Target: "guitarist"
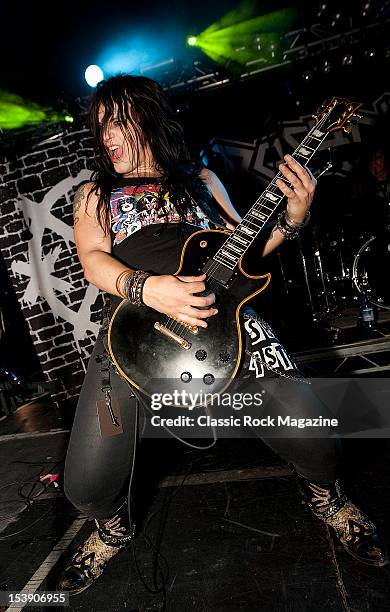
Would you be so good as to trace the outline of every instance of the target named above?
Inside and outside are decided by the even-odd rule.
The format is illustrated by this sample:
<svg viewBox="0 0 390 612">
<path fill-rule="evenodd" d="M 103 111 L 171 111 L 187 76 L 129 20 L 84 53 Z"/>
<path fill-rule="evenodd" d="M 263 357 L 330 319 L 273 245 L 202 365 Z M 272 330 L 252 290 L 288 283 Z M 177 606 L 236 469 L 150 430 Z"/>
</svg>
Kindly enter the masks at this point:
<svg viewBox="0 0 390 612">
<path fill-rule="evenodd" d="M 223 185 L 216 175 L 190 159 L 180 126 L 175 122 L 165 94 L 159 85 L 148 78 L 120 75 L 99 83 L 93 94 L 89 114 L 90 125 L 96 147 L 96 169 L 93 182 L 82 185 L 74 197 L 74 231 L 79 258 L 87 280 L 111 296 L 114 305 L 125 298 L 196 326 L 207 327 L 207 318 L 218 315 L 213 294 L 203 297 L 195 295 L 205 290 L 205 276 L 173 276 L 178 267 L 183 240 L 193 231 L 222 223 L 232 230 L 240 220 Z M 66 459 L 65 474 L 65 489 L 67 497 L 81 512 L 94 519 L 96 527 L 70 560 L 61 578 L 57 589 L 77 594 L 89 587 L 102 573 L 106 565 L 134 537 L 126 500 L 126 490 L 133 473 L 137 428 L 137 418 L 127 384 L 108 364 L 110 395 L 121 407 L 121 434 L 104 436 L 95 404 L 107 399 L 107 385 L 102 383 L 102 363 L 106 358 L 104 325 L 90 359 L 78 404 Z M 330 438 L 285 438 L 267 438 L 267 444 L 294 467 L 309 506 L 316 516 L 331 527 L 347 551 L 357 559 L 371 565 L 383 566 L 388 562 L 385 549 L 379 540 L 373 522 L 346 497 L 336 476 L 338 452 L 335 440 Z M 278 180 L 277 185 L 287 199 L 287 209 L 274 226 L 265 231 L 259 256 L 266 256 L 288 238 L 294 237 L 305 223 L 315 190 L 315 178 L 290 156 L 279 167 L 285 180 Z M 271 344 L 281 358 L 244 363 L 244 374 L 255 378 L 297 372 L 294 363 L 267 323 L 256 317 L 246 319 L 245 326 L 249 340 L 261 356 L 266 354 Z M 287 403 L 289 414 L 294 417 L 311 416 L 316 399 L 303 383 L 298 385 L 301 394 Z M 278 415 L 284 409 L 278 404 Z M 104 376 L 107 383 L 107 367 Z"/>
</svg>

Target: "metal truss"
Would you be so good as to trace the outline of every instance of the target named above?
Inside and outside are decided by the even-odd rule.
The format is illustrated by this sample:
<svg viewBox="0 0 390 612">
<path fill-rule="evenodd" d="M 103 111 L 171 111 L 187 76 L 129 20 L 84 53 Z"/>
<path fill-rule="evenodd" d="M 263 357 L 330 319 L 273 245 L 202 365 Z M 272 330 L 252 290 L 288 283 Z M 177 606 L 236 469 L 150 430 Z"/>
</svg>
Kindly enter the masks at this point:
<svg viewBox="0 0 390 612">
<path fill-rule="evenodd" d="M 366 376 L 378 374 L 379 375 L 390 370 L 390 335 L 380 338 L 367 340 L 349 344 L 295 353 L 294 357 L 298 364 L 303 367 L 310 375 L 319 376 Z"/>
<path fill-rule="evenodd" d="M 333 51 L 345 49 L 346 53 L 363 43 L 375 45 L 383 39 L 383 44 L 387 44 L 385 34 L 390 30 L 390 18 L 335 33 L 326 29 L 319 23 L 314 24 L 310 27 L 294 30 L 283 35 L 272 54 L 273 60 L 266 59 L 259 51 L 259 56 L 243 65 L 240 74 L 230 72 L 228 62 L 224 67 L 213 64 L 206 57 L 202 60 L 197 60 L 187 66 L 176 67 L 173 58 L 161 63 L 171 67 L 171 72 L 159 75 L 157 71 L 153 71 L 153 77 L 160 81 L 166 90 L 181 91 L 203 91 L 227 85 L 232 82 L 243 81 L 264 72 L 273 70 L 305 60 L 311 59 L 315 61 L 320 56 L 324 57 Z M 149 69 L 145 67 L 144 74 L 148 75 Z M 252 47 L 255 48 L 255 36 Z"/>
</svg>

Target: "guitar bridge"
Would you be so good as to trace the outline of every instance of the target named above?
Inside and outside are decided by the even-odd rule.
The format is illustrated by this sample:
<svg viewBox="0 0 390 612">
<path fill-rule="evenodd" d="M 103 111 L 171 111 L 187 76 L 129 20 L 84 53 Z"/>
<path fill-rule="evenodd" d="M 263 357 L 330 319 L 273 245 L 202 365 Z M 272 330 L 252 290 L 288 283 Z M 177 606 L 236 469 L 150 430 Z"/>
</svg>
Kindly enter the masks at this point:
<svg viewBox="0 0 390 612">
<path fill-rule="evenodd" d="M 159 332 L 175 342 L 183 349 L 188 350 L 192 347 L 191 343 L 174 332 L 166 327 L 166 326 L 158 322 L 154 322 L 154 329 Z"/>
<path fill-rule="evenodd" d="M 170 317 L 173 319 L 183 326 L 194 335 L 197 335 L 199 331 L 199 329 L 197 326 L 184 322 L 179 319 L 175 317 Z"/>
</svg>

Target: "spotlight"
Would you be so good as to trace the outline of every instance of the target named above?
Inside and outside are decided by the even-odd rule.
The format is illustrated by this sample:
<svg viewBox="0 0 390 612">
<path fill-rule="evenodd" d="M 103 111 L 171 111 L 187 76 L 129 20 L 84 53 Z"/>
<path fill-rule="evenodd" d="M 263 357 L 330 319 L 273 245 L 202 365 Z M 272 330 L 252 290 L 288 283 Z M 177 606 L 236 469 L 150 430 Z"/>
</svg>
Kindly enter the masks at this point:
<svg viewBox="0 0 390 612">
<path fill-rule="evenodd" d="M 347 66 L 351 66 L 353 63 L 353 55 L 350 53 L 346 53 L 348 54 L 345 54 L 342 60 L 342 65 Z"/>
<path fill-rule="evenodd" d="M 331 27 L 335 27 L 339 24 L 341 16 L 341 14 L 339 11 L 332 16 L 331 24 L 330 22 Z"/>
<path fill-rule="evenodd" d="M 306 81 L 307 81 L 311 80 L 313 76 L 313 72 L 311 70 L 307 70 L 302 74 L 302 78 Z"/>
<path fill-rule="evenodd" d="M 370 0 L 365 1 L 362 8 L 362 15 L 363 17 L 367 17 L 371 11 L 372 7 L 372 4 Z"/>
<path fill-rule="evenodd" d="M 195 46 L 197 43 L 197 37 L 192 35 L 187 38 L 187 44 L 190 46 Z"/>
<path fill-rule="evenodd" d="M 332 64 L 327 60 L 325 60 L 322 64 L 321 69 L 324 74 L 328 74 L 331 72 L 332 68 Z"/>
<path fill-rule="evenodd" d="M 90 65 L 85 71 L 85 78 L 87 82 L 90 87 L 95 87 L 98 83 L 104 79 L 104 74 L 102 70 L 99 66 L 95 65 Z"/>
<path fill-rule="evenodd" d="M 328 6 L 326 2 L 322 2 L 319 6 L 317 12 L 317 16 L 318 18 L 322 17 L 327 10 Z"/>
<path fill-rule="evenodd" d="M 70 115 L 65 115 L 64 118 L 65 121 L 69 123 L 73 123 L 74 122 L 74 118 Z"/>
<path fill-rule="evenodd" d="M 367 49 L 364 53 L 365 58 L 370 59 L 371 59 L 375 58 L 376 54 L 376 50 L 372 48 L 371 49 Z"/>
</svg>

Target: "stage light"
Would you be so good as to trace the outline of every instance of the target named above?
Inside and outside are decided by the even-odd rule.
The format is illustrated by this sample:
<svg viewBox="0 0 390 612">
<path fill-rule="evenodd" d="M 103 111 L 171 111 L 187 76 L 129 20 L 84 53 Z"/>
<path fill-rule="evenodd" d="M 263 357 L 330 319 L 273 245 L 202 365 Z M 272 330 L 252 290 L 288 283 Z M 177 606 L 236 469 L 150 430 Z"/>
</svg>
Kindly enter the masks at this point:
<svg viewBox="0 0 390 612">
<path fill-rule="evenodd" d="M 282 53 L 280 46 L 281 35 L 287 31 L 294 22 L 297 11 L 293 8 L 287 8 L 261 15 L 253 14 L 256 7 L 254 2 L 244 2 L 217 21 L 196 36 L 196 46 L 213 60 L 223 65 L 236 66 L 235 70 L 240 71 L 240 67 L 249 65 L 250 62 L 259 61 L 259 50 L 261 54 L 261 59 L 265 64 L 272 65 L 278 62 L 278 58 Z"/>
<path fill-rule="evenodd" d="M 69 115 L 65 115 L 64 118 L 65 121 L 69 123 L 73 123 L 74 122 L 74 118 L 73 117 Z"/>
<path fill-rule="evenodd" d="M 328 74 L 331 72 L 332 68 L 332 64 L 327 60 L 326 60 L 322 62 L 321 70 L 324 74 Z"/>
<path fill-rule="evenodd" d="M 345 66 L 351 66 L 353 63 L 353 55 L 350 53 L 346 53 L 348 54 L 345 54 L 342 60 L 342 64 Z"/>
<path fill-rule="evenodd" d="M 42 107 L 37 104 L 5 90 L 0 90 L 0 130 L 11 130 L 21 128 L 28 126 L 36 126 L 44 124 L 56 124 L 65 121 L 69 113 L 59 113 L 53 110 Z"/>
<path fill-rule="evenodd" d="M 187 44 L 190 46 L 195 46 L 197 43 L 197 37 L 192 35 L 187 38 Z"/>
<path fill-rule="evenodd" d="M 327 10 L 328 6 L 326 2 L 322 2 L 319 6 L 317 12 L 317 16 L 318 18 L 322 17 Z"/>
<path fill-rule="evenodd" d="M 338 12 L 332 16 L 331 24 L 330 22 L 331 27 L 336 27 L 339 23 L 341 18 L 341 14 L 342 13 Z"/>
<path fill-rule="evenodd" d="M 312 79 L 313 77 L 313 72 L 310 70 L 306 70 L 302 75 L 303 80 L 308 81 Z"/>
<path fill-rule="evenodd" d="M 85 77 L 86 81 L 90 87 L 95 87 L 98 83 L 104 79 L 104 74 L 102 70 L 99 66 L 95 65 L 89 65 L 85 71 Z"/>
<path fill-rule="evenodd" d="M 362 15 L 363 17 L 367 17 L 371 11 L 372 9 L 372 4 L 370 0 L 369 0 L 365 2 L 362 8 Z"/>
<path fill-rule="evenodd" d="M 374 59 L 376 55 L 376 50 L 372 48 L 371 49 L 367 49 L 364 53 L 364 56 L 368 59 Z"/>
</svg>

